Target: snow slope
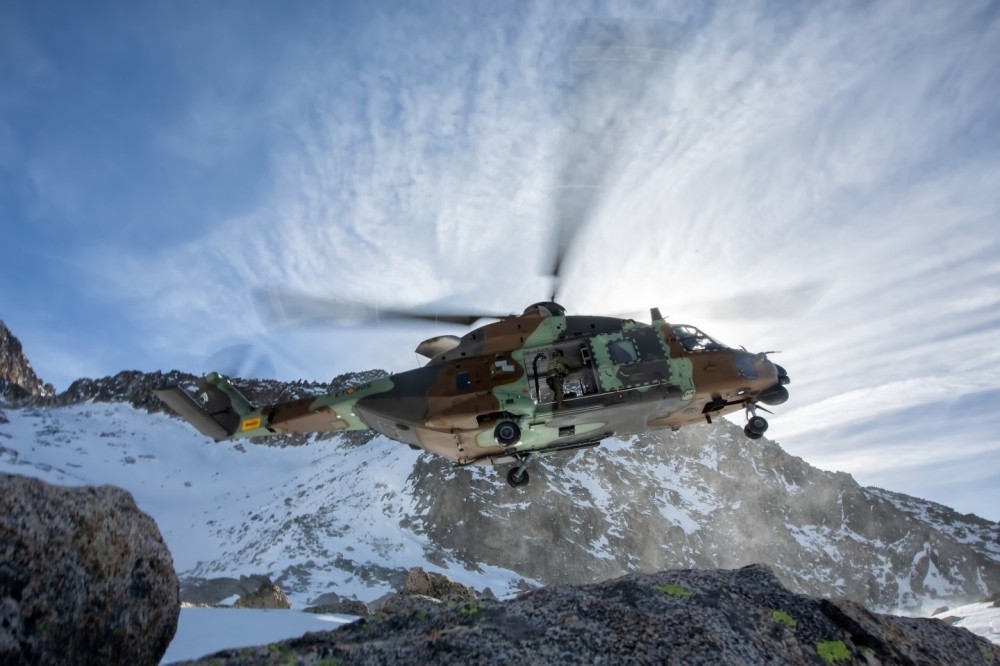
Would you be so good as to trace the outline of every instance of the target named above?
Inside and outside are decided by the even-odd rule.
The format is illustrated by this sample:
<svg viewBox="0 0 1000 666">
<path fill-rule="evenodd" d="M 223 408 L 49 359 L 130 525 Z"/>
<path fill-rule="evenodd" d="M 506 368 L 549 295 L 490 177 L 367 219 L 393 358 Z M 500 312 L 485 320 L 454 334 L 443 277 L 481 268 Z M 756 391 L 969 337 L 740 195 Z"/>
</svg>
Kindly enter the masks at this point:
<svg viewBox="0 0 1000 666">
<path fill-rule="evenodd" d="M 9 423 L 0 427 L 0 469 L 64 485 L 113 483 L 132 492 L 139 506 L 157 521 L 181 578 L 262 574 L 302 571 L 295 585 L 283 582 L 293 606 L 302 607 L 327 590 L 369 601 L 392 590 L 385 582 L 365 576 L 360 564 L 403 570 L 418 564 L 480 589 L 486 584 L 499 595 L 514 589 L 520 575 L 487 565 L 475 571 L 457 563 L 425 564 L 426 540 L 399 526 L 402 519 L 415 511 L 403 490 L 418 453 L 381 437 L 359 448 L 334 439 L 303 446 L 279 448 L 259 445 L 210 442 L 184 423 L 161 413 L 147 414 L 122 403 L 90 403 L 59 408 L 29 408 L 6 411 Z"/>
<path fill-rule="evenodd" d="M 934 617 L 945 617 L 952 616 L 960 618 L 954 625 L 965 628 L 974 633 L 984 637 L 996 644 L 1000 645 L 1000 609 L 994 603 L 986 602 L 981 602 L 960 607 L 944 612 Z"/>
</svg>

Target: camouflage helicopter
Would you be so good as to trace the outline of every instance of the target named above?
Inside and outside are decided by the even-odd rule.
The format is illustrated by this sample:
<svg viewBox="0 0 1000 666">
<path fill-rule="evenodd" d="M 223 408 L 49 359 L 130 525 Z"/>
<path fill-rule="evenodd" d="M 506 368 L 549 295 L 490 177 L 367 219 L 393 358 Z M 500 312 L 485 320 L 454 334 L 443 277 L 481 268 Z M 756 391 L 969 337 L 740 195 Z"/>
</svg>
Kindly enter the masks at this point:
<svg viewBox="0 0 1000 666">
<path fill-rule="evenodd" d="M 569 315 L 557 302 L 559 281 L 570 248 L 597 203 L 593 195 L 607 185 L 619 161 L 618 150 L 628 143 L 630 129 L 656 123 L 663 110 L 644 96 L 657 80 L 669 80 L 677 31 L 672 23 L 601 20 L 582 22 L 568 39 L 575 68 L 565 89 L 570 92 L 564 115 L 580 131 L 566 137 L 562 149 L 561 187 L 554 198 L 554 260 L 547 273 L 555 282 L 549 299 L 529 306 L 519 315 L 442 315 L 405 311 L 378 311 L 379 318 L 429 319 L 468 326 L 487 316 L 496 320 L 461 335 L 440 335 L 420 342 L 415 351 L 429 360 L 421 367 L 319 396 L 260 406 L 253 405 L 221 374 L 209 373 L 201 379 L 195 396 L 175 385 L 156 391 L 163 401 L 205 435 L 216 440 L 267 436 L 283 433 L 341 432 L 372 429 L 387 437 L 454 461 L 456 465 L 510 465 L 506 481 L 516 487 L 529 483 L 528 466 L 539 457 L 593 447 L 612 435 L 686 426 L 743 410 L 747 418 L 744 433 L 753 440 L 762 436 L 769 424 L 757 412 L 788 400 L 788 373 L 765 354 L 727 347 L 694 326 L 669 323 L 654 306 L 648 323 L 612 316 Z M 282 320 L 298 299 L 269 293 L 261 299 L 265 310 Z M 362 305 L 327 302 L 327 311 L 360 310 L 361 320 L 369 314 Z"/>
<path fill-rule="evenodd" d="M 196 398 L 176 385 L 155 391 L 161 399 L 205 435 L 220 440 L 288 433 L 337 432 L 372 429 L 390 438 L 450 459 L 458 465 L 512 465 L 506 480 L 515 487 L 529 483 L 528 465 L 539 457 L 593 447 L 609 436 L 655 428 L 678 428 L 744 409 L 746 415 L 745 435 L 756 440 L 767 430 L 768 422 L 757 414 L 760 404 L 779 405 L 788 400 L 788 373 L 764 354 L 729 348 L 693 326 L 669 323 L 652 307 L 650 323 L 614 317 L 569 315 L 554 300 L 532 304 L 519 315 L 506 317 L 460 336 L 441 335 L 419 343 L 416 352 L 429 359 L 424 366 L 323 395 L 258 407 L 250 403 L 222 374 L 208 373 L 199 383 Z M 474 318 L 453 317 L 451 321 L 468 321 Z"/>
</svg>

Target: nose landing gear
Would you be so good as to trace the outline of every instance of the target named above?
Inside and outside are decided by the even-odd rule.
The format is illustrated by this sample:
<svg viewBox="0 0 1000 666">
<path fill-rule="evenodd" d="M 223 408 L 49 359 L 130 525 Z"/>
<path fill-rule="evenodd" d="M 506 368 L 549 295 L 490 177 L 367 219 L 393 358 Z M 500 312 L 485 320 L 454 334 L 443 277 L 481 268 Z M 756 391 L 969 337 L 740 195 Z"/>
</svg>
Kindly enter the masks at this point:
<svg viewBox="0 0 1000 666">
<path fill-rule="evenodd" d="M 532 462 L 536 456 L 532 453 L 517 455 L 519 464 L 508 471 L 507 476 L 507 482 L 512 487 L 518 487 L 527 485 L 530 479 L 527 469 L 528 464 Z"/>
<path fill-rule="evenodd" d="M 512 487 L 519 487 L 527 484 L 530 479 L 528 472 L 523 466 L 518 466 L 509 470 L 507 476 L 507 482 Z"/>
<path fill-rule="evenodd" d="M 754 440 L 761 438 L 768 428 L 768 424 L 767 420 L 756 414 L 757 406 L 751 402 L 746 405 L 747 423 L 744 428 L 744 432 L 747 437 Z"/>
</svg>

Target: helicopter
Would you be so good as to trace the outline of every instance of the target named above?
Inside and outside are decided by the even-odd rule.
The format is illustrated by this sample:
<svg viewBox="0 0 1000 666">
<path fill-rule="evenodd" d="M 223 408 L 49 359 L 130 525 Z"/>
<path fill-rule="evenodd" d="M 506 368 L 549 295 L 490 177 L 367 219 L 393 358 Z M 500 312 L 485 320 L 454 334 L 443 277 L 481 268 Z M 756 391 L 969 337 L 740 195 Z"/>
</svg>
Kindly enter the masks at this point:
<svg viewBox="0 0 1000 666">
<path fill-rule="evenodd" d="M 252 405 L 223 374 L 212 372 L 200 379 L 195 397 L 177 385 L 155 390 L 158 397 L 205 435 L 217 441 L 289 433 L 341 432 L 372 429 L 387 437 L 453 461 L 457 465 L 512 465 L 505 478 L 513 488 L 529 483 L 528 466 L 540 457 L 594 447 L 612 435 L 662 428 L 676 429 L 743 410 L 748 418 L 743 431 L 749 439 L 759 439 L 769 427 L 760 404 L 780 405 L 788 399 L 789 374 L 765 354 L 730 348 L 693 326 L 668 323 L 656 307 L 650 309 L 650 323 L 616 317 L 571 315 L 555 301 L 544 301 L 460 336 L 439 335 L 420 342 L 415 351 L 429 360 L 421 367 L 321 395 L 263 406 Z M 451 319 L 464 324 L 470 317 Z"/>
<path fill-rule="evenodd" d="M 757 412 L 788 400 L 789 375 L 767 355 L 724 345 L 695 326 L 669 323 L 656 306 L 650 309 L 650 323 L 622 317 L 569 314 L 558 301 L 560 279 L 578 231 L 596 208 L 596 195 L 620 169 L 619 149 L 628 143 L 630 129 L 657 122 L 661 108 L 644 97 L 654 81 L 670 78 L 676 32 L 674 24 L 602 20 L 582 22 L 570 38 L 574 67 L 565 117 L 578 133 L 563 140 L 561 182 L 568 184 L 555 194 L 552 262 L 546 274 L 554 281 L 550 298 L 528 306 L 521 314 L 442 315 L 405 310 L 389 312 L 357 304 L 327 302 L 320 307 L 336 319 L 431 319 L 443 323 L 471 325 L 487 317 L 495 320 L 461 335 L 437 335 L 421 342 L 415 350 L 428 361 L 420 367 L 321 395 L 260 406 L 250 403 L 223 374 L 211 372 L 199 379 L 194 396 L 176 384 L 156 390 L 157 397 L 205 435 L 217 441 L 283 434 L 373 430 L 389 438 L 452 461 L 457 465 L 509 465 L 506 481 L 515 488 L 529 483 L 528 466 L 541 457 L 595 447 L 608 437 L 660 428 L 677 429 L 743 410 L 746 415 L 745 436 L 760 439 L 769 425 Z M 280 321 L 311 318 L 316 299 L 268 291 L 258 298 L 258 311 Z M 306 311 L 306 317 L 288 316 L 290 310 Z"/>
</svg>

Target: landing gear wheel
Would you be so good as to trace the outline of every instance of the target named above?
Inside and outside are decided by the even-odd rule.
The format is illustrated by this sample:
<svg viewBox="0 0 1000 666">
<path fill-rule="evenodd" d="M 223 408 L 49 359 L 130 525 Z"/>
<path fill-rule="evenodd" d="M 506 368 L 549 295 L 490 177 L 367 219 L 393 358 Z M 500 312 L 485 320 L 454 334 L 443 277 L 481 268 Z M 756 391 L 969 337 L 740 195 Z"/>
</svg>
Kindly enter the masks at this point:
<svg viewBox="0 0 1000 666">
<path fill-rule="evenodd" d="M 748 425 L 744 427 L 744 432 L 747 437 L 752 440 L 760 439 L 763 436 L 762 433 L 758 433 L 750 430 Z"/>
<path fill-rule="evenodd" d="M 527 470 L 520 466 L 517 466 L 508 471 L 507 476 L 507 482 L 512 487 L 518 487 L 527 485 L 530 479 Z"/>
<path fill-rule="evenodd" d="M 521 429 L 517 424 L 511 421 L 502 421 L 494 428 L 494 440 L 504 446 L 509 446 L 518 442 L 521 437 Z"/>
<path fill-rule="evenodd" d="M 755 433 L 758 437 L 764 434 L 768 428 L 768 422 L 763 417 L 757 416 L 752 416 L 749 420 L 745 427 L 745 432 L 750 433 Z"/>
</svg>

